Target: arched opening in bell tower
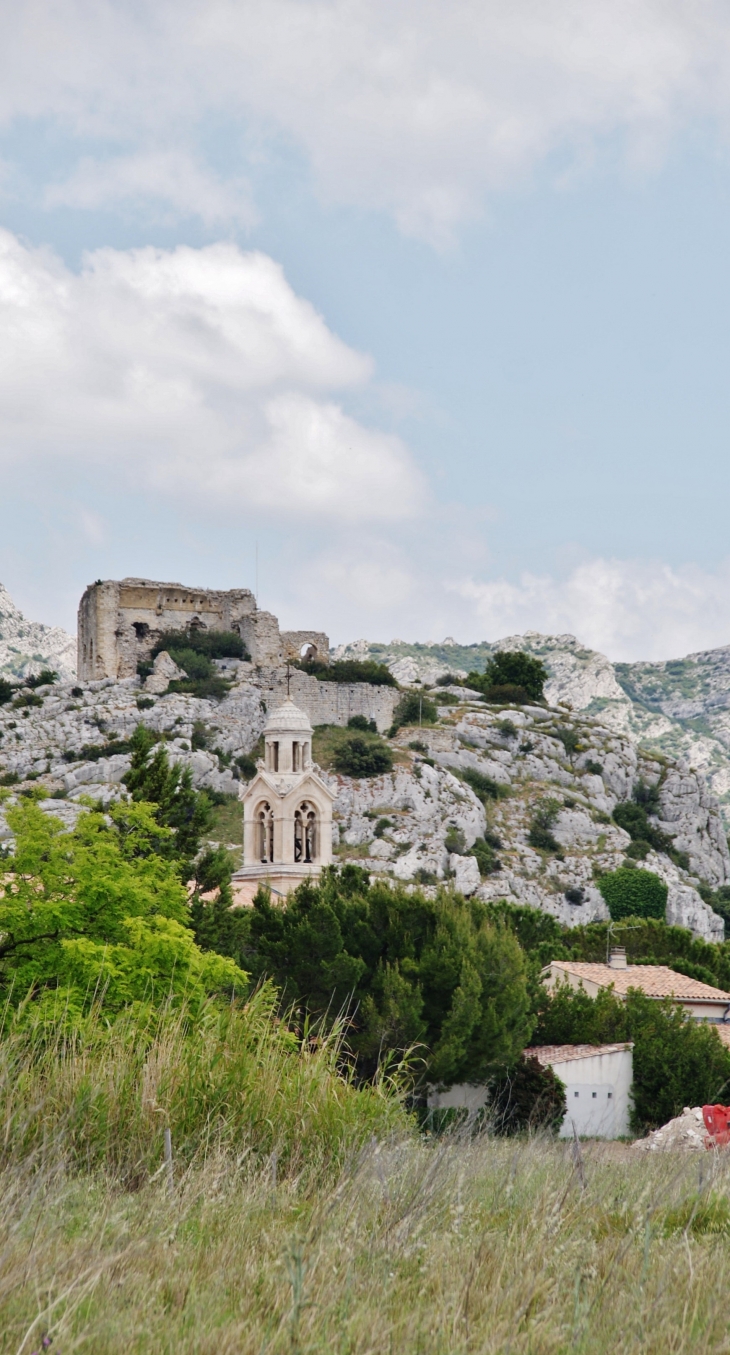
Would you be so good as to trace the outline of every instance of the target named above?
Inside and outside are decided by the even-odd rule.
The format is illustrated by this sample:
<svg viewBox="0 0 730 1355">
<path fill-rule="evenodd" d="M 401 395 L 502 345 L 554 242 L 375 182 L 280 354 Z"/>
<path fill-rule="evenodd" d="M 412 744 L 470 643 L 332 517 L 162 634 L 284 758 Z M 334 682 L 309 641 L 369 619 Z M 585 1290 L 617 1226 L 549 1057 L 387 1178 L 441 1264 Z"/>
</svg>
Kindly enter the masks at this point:
<svg viewBox="0 0 730 1355">
<path fill-rule="evenodd" d="M 274 818 L 272 809 L 268 802 L 264 802 L 258 809 L 256 817 L 257 845 L 257 858 L 263 863 L 272 863 L 274 859 Z"/>
<path fill-rule="evenodd" d="M 316 810 L 310 802 L 304 801 L 295 812 L 294 821 L 294 859 L 296 863 L 313 863 L 317 860 L 318 852 L 318 824 Z"/>
</svg>

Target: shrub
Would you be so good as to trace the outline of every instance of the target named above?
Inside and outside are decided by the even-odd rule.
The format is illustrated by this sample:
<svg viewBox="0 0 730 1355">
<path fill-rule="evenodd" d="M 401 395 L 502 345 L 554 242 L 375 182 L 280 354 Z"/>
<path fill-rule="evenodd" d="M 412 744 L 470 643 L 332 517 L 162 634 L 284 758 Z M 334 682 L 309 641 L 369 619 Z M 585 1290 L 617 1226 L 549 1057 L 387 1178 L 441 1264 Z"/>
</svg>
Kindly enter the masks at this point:
<svg viewBox="0 0 730 1355">
<path fill-rule="evenodd" d="M 497 782 L 492 778 L 471 767 L 466 767 L 462 773 L 463 779 L 480 799 L 485 803 L 489 800 L 497 800 L 505 798 L 510 794 L 508 788 Z"/>
<path fill-rule="evenodd" d="M 147 710 L 153 708 L 155 702 L 153 698 L 147 697 L 137 697 L 136 703 L 138 710 Z"/>
<path fill-rule="evenodd" d="M 371 660 L 360 661 L 347 659 L 327 664 L 320 661 L 302 661 L 295 665 L 319 680 L 341 683 L 366 683 L 373 685 L 397 686 L 396 679 L 386 666 Z"/>
<path fill-rule="evenodd" d="M 505 738 L 511 738 L 517 736 L 517 728 L 512 720 L 508 719 L 503 719 L 498 726 L 498 730 L 501 736 Z"/>
<path fill-rule="evenodd" d="M 373 835 L 377 838 L 382 838 L 386 830 L 393 827 L 392 821 L 386 817 L 381 817 L 377 820 Z"/>
<path fill-rule="evenodd" d="M 453 706 L 459 704 L 459 699 L 455 694 L 448 692 L 441 692 L 436 695 L 434 699 L 437 706 Z"/>
<path fill-rule="evenodd" d="M 414 740 L 408 743 L 408 748 L 423 755 L 428 755 L 428 748 L 422 741 Z"/>
<path fill-rule="evenodd" d="M 435 684 L 436 686 L 443 687 L 453 685 L 456 680 L 453 674 L 449 673 L 445 673 L 438 677 Z"/>
<path fill-rule="evenodd" d="M 44 685 L 51 685 L 55 683 L 59 680 L 59 674 L 55 670 L 43 669 L 39 674 L 30 676 L 26 678 L 26 685 L 30 688 L 35 688 Z"/>
<path fill-rule="evenodd" d="M 234 632 L 213 631 L 201 630 L 193 627 L 178 631 L 165 632 L 161 635 L 153 648 L 151 657 L 154 659 L 158 654 L 165 650 L 175 657 L 175 652 L 192 651 L 209 659 L 236 658 L 248 661 L 250 657 L 240 635 Z"/>
<path fill-rule="evenodd" d="M 450 826 L 446 832 L 444 845 L 447 852 L 457 854 L 465 854 L 466 846 L 463 830 L 455 826 Z"/>
<path fill-rule="evenodd" d="M 560 855 L 562 850 L 551 831 L 557 819 L 560 808 L 556 800 L 549 798 L 536 805 L 528 833 L 528 841 L 530 845 L 538 850 L 547 851 Z"/>
<path fill-rule="evenodd" d="M 356 714 L 349 718 L 347 724 L 347 728 L 372 733 L 377 733 L 377 727 L 375 721 L 362 714 Z"/>
<path fill-rule="evenodd" d="M 516 1065 L 490 1082 L 489 1121 L 496 1134 L 509 1135 L 526 1131 L 545 1131 L 557 1133 L 563 1122 L 567 1107 L 565 1086 L 549 1067 L 543 1067 L 536 1058 L 522 1056 Z"/>
<path fill-rule="evenodd" d="M 380 740 L 367 740 L 360 736 L 353 736 L 337 746 L 333 755 L 334 768 L 341 774 L 357 778 L 379 775 L 392 770 L 393 758 L 391 750 Z"/>
<path fill-rule="evenodd" d="M 483 674 L 469 673 L 466 680 L 466 685 L 485 694 L 488 700 L 501 698 L 495 694 L 497 689 L 509 689 L 521 695 L 510 698 L 519 702 L 542 700 L 545 683 L 549 675 L 544 665 L 532 656 L 521 651 L 497 651 L 489 661 Z"/>
<path fill-rule="evenodd" d="M 585 890 L 581 887 L 570 887 L 565 892 L 564 896 L 567 902 L 576 906 L 581 905 L 585 899 Z"/>
<path fill-rule="evenodd" d="M 585 764 L 584 770 L 590 774 L 595 775 L 602 775 L 603 771 L 603 765 L 593 759 L 588 759 Z"/>
<path fill-rule="evenodd" d="M 570 728 L 560 727 L 554 731 L 554 737 L 562 743 L 566 753 L 571 760 L 576 752 L 580 751 L 581 747 L 579 733 L 574 729 Z"/>
<path fill-rule="evenodd" d="M 483 837 L 477 839 L 468 853 L 477 860 L 480 875 L 484 878 L 501 871 L 502 866 L 495 849 L 501 847 L 501 840 L 495 835 L 486 833 Z"/>
<path fill-rule="evenodd" d="M 418 693 L 412 692 L 404 694 L 395 709 L 393 716 L 393 729 L 396 730 L 403 726 L 436 723 L 438 716 L 437 706 L 429 698 Z"/>
<path fill-rule="evenodd" d="M 83 696 L 84 693 L 82 688 L 78 686 L 74 686 L 71 690 L 71 696 L 75 698 L 79 698 Z"/>
<path fill-rule="evenodd" d="M 11 701 L 17 690 L 17 687 L 16 687 L 3 678 L 0 678 L 0 705 L 4 705 Z"/>
<path fill-rule="evenodd" d="M 669 886 L 655 874 L 644 869 L 623 867 L 601 876 L 597 883 L 607 905 L 612 919 L 617 920 L 628 917 L 664 919 Z"/>
<path fill-rule="evenodd" d="M 19 709 L 42 706 L 43 698 L 31 689 L 26 689 L 17 694 L 13 702 L 14 708 Z"/>
</svg>

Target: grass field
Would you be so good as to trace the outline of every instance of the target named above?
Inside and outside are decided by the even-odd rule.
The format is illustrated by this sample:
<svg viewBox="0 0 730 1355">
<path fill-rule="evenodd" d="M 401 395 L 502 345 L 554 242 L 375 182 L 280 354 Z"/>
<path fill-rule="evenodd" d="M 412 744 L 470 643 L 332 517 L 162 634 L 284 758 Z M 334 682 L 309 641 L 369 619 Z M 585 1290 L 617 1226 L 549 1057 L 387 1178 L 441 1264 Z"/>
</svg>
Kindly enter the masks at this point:
<svg viewBox="0 0 730 1355">
<path fill-rule="evenodd" d="M 730 1217 L 727 1161 L 710 1156 L 652 1158 L 621 1146 L 584 1145 L 581 1163 L 563 1143 L 452 1139 L 425 1141 L 398 1134 L 381 1142 L 374 1137 L 328 1182 L 306 1183 L 301 1171 L 278 1177 L 273 1159 L 256 1167 L 247 1153 L 214 1151 L 179 1174 L 172 1196 L 160 1178 L 130 1194 L 103 1173 L 72 1175 L 50 1151 L 44 1165 L 5 1171 L 0 1179 L 0 1351 L 31 1353 L 48 1332 L 61 1354 L 138 1355 L 257 1355 L 261 1352 L 423 1355 L 598 1353 L 657 1355 L 730 1351 Z"/>
</svg>

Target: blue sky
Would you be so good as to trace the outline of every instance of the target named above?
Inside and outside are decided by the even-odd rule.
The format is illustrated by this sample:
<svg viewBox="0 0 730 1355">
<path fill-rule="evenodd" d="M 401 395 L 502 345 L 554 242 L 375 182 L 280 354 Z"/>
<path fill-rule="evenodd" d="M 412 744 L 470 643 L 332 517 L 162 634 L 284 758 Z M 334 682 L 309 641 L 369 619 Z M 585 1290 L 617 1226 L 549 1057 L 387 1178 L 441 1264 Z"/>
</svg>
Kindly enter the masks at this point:
<svg viewBox="0 0 730 1355">
<path fill-rule="evenodd" d="M 8 43 L 0 67 L 0 578 L 28 615 L 73 629 L 77 597 L 92 578 L 139 574 L 219 587 L 252 586 L 258 546 L 260 601 L 287 624 L 326 627 L 334 639 L 491 639 L 528 628 L 573 633 L 617 659 L 660 658 L 730 642 L 730 549 L 727 544 L 730 161 L 728 131 L 730 16 L 715 3 L 515 3 L 295 0 L 138 5 L 61 3 L 8 12 Z"/>
</svg>

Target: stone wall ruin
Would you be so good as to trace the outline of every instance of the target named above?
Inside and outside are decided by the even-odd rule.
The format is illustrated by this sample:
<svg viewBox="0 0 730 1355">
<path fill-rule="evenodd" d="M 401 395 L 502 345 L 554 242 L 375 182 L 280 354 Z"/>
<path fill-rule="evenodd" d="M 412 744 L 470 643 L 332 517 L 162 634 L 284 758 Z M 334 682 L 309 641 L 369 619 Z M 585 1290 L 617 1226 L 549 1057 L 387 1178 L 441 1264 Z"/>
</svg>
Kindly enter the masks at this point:
<svg viewBox="0 0 730 1355">
<path fill-rule="evenodd" d="M 279 667 L 292 659 L 307 655 L 325 663 L 329 662 L 329 639 L 325 633 L 313 631 L 280 632 L 277 618 L 272 614 L 258 609 L 254 594 L 249 589 L 215 590 L 193 588 L 177 583 L 166 583 L 138 578 L 127 578 L 120 581 L 99 581 L 85 589 L 78 610 L 78 677 L 81 682 L 110 678 L 118 680 L 136 676 L 138 663 L 149 661 L 153 649 L 162 634 L 171 631 L 183 631 L 190 627 L 216 631 L 230 631 L 240 635 L 255 666 Z"/>
</svg>

